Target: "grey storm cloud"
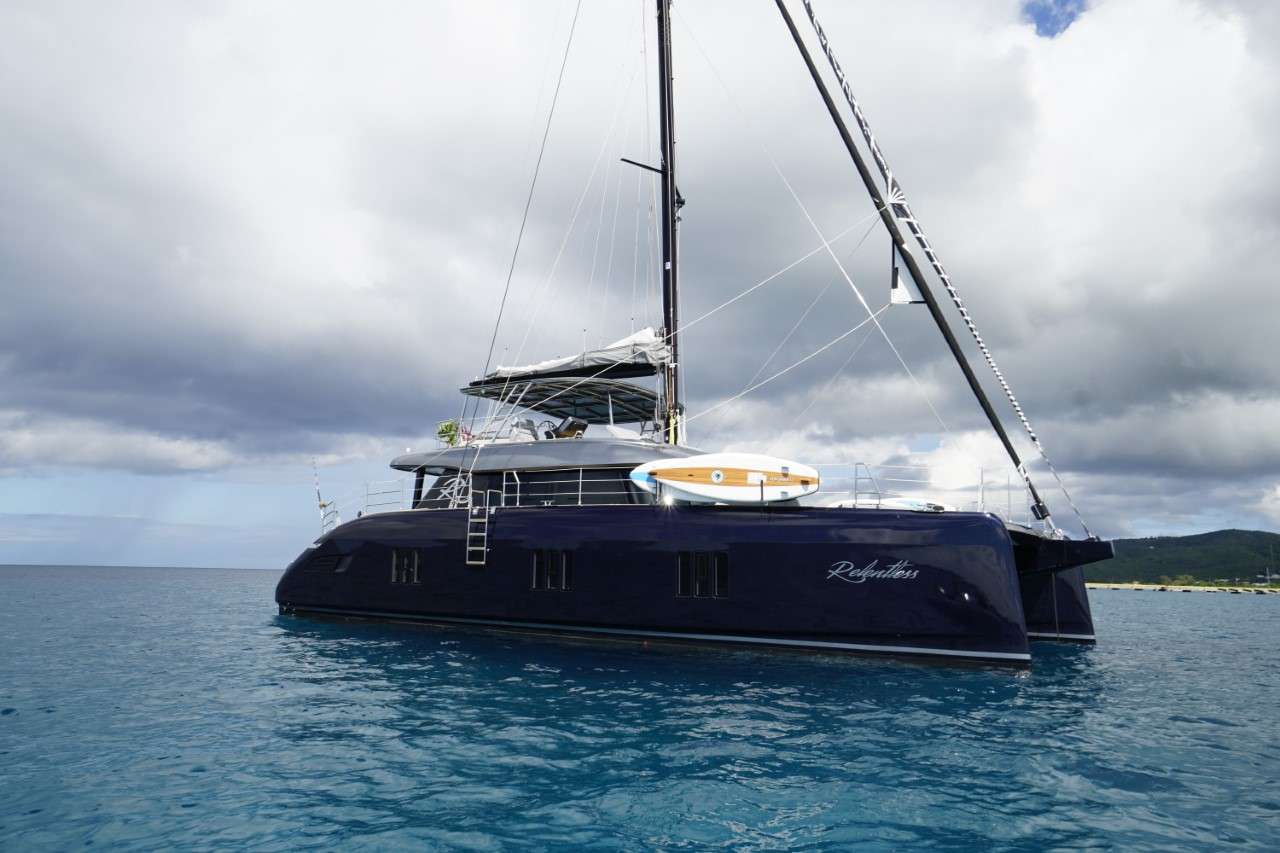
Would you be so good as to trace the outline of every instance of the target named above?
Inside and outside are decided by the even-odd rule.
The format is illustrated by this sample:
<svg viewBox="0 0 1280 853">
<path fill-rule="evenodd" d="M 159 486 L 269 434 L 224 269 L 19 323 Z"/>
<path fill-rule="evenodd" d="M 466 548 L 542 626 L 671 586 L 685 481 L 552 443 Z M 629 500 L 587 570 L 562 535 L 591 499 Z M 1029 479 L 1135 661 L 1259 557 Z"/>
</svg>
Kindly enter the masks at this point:
<svg viewBox="0 0 1280 853">
<path fill-rule="evenodd" d="M 573 4 L 200 5 L 8 3 L 0 16 L 0 470 L 36 471 L 54 464 L 177 474 L 418 442 L 460 406 L 456 391 L 483 363 Z M 908 195 L 1060 469 L 1116 531 L 1136 503 L 1155 519 L 1189 517 L 1204 494 L 1261 519 L 1280 477 L 1280 359 L 1276 355 L 1280 166 L 1275 149 L 1280 18 L 1268 5 L 1222 0 L 1097 1 L 1056 39 L 1038 38 L 1017 1 L 912 3 L 817 3 L 835 47 Z M 692 320 L 820 245 L 774 168 L 775 161 L 828 237 L 871 303 L 887 299 L 888 243 L 878 228 L 853 252 L 874 214 L 771 3 L 680 2 L 675 30 L 682 218 L 683 318 Z M 584 3 L 497 348 L 497 362 L 537 360 L 617 337 L 655 318 L 651 180 L 617 159 L 655 160 L 650 2 Z M 885 343 L 872 335 L 844 373 L 833 375 L 865 332 L 693 425 L 695 441 L 832 457 L 862 451 L 903 459 L 941 428 Z M 829 260 L 820 253 L 748 298 L 692 326 L 684 336 L 684 367 L 694 415 L 744 387 L 822 289 L 832 285 L 761 375 L 782 371 L 865 316 Z M 894 307 L 883 316 L 886 328 L 960 444 L 987 428 L 924 309 Z"/>
</svg>

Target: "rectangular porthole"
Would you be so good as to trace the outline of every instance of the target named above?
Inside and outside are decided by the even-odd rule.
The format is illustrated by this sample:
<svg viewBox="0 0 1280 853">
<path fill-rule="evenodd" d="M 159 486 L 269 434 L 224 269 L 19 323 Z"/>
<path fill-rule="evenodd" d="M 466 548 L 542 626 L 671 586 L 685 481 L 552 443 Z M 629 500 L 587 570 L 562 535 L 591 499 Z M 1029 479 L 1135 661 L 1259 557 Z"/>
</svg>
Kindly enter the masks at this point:
<svg viewBox="0 0 1280 853">
<path fill-rule="evenodd" d="M 531 589 L 563 591 L 571 590 L 573 586 L 573 555 L 572 551 L 553 549 L 541 549 L 533 551 L 533 566 L 531 582 Z"/>
<path fill-rule="evenodd" d="M 553 551 L 548 554 L 547 589 L 553 590 L 557 590 L 561 589 L 562 574 L 562 565 L 559 552 Z"/>
<path fill-rule="evenodd" d="M 710 570 L 710 555 L 705 552 L 695 552 L 694 561 L 694 597 L 710 597 L 712 593 Z"/>
<path fill-rule="evenodd" d="M 677 553 L 677 597 L 708 598 L 726 598 L 729 593 L 729 564 L 727 552 L 693 552 L 683 551 Z"/>
<path fill-rule="evenodd" d="M 391 553 L 391 572 L 390 583 L 401 585 L 416 585 L 421 583 L 419 560 L 419 551 L 415 549 L 394 548 Z"/>
<path fill-rule="evenodd" d="M 533 553 L 533 566 L 531 584 L 531 588 L 535 590 L 546 589 L 547 579 L 546 554 L 545 550 L 535 550 Z"/>
<path fill-rule="evenodd" d="M 311 573 L 325 573 L 333 571 L 340 563 L 344 558 L 337 554 L 313 558 L 305 565 L 304 571 Z"/>
</svg>

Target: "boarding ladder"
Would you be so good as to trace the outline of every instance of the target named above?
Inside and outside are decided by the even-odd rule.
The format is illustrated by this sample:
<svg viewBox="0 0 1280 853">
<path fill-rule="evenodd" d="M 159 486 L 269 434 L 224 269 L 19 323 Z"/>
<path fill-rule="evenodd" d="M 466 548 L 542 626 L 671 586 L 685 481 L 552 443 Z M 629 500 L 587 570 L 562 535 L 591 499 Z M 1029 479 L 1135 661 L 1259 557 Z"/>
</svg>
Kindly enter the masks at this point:
<svg viewBox="0 0 1280 853">
<path fill-rule="evenodd" d="M 490 518 L 494 510 L 502 501 L 502 491 L 493 489 L 485 491 L 471 491 L 468 503 L 465 561 L 466 565 L 475 566 L 485 566 L 487 559 Z"/>
</svg>

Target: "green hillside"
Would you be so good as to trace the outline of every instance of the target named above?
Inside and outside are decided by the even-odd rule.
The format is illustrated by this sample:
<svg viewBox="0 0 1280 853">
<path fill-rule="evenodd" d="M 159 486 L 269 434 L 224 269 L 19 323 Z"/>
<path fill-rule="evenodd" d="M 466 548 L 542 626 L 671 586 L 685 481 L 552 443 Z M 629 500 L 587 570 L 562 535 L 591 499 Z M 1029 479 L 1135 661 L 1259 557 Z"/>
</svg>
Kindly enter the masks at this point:
<svg viewBox="0 0 1280 853">
<path fill-rule="evenodd" d="M 1280 534 L 1232 529 L 1194 535 L 1114 540 L 1116 558 L 1085 567 L 1086 580 L 1102 582 L 1161 582 L 1162 577 L 1168 578 L 1189 575 L 1197 580 L 1210 581 L 1224 578 L 1230 581 L 1249 582 L 1261 579 L 1254 577 L 1265 572 L 1269 559 L 1269 545 L 1280 560 Z M 1272 576 L 1280 575 L 1280 565 L 1272 564 Z"/>
</svg>

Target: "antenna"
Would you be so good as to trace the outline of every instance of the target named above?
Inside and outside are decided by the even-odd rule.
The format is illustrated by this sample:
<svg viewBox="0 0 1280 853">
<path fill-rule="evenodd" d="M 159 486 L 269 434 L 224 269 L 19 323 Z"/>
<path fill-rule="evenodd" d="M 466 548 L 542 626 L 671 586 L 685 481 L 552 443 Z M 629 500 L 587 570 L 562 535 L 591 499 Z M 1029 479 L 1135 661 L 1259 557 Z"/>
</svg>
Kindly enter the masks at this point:
<svg viewBox="0 0 1280 853">
<path fill-rule="evenodd" d="M 330 507 L 334 506 L 334 501 L 324 501 L 321 495 L 319 483 L 317 458 L 313 456 L 313 480 L 321 523 L 321 532 L 324 533 L 326 528 L 326 520 L 330 514 L 329 511 Z"/>
</svg>

